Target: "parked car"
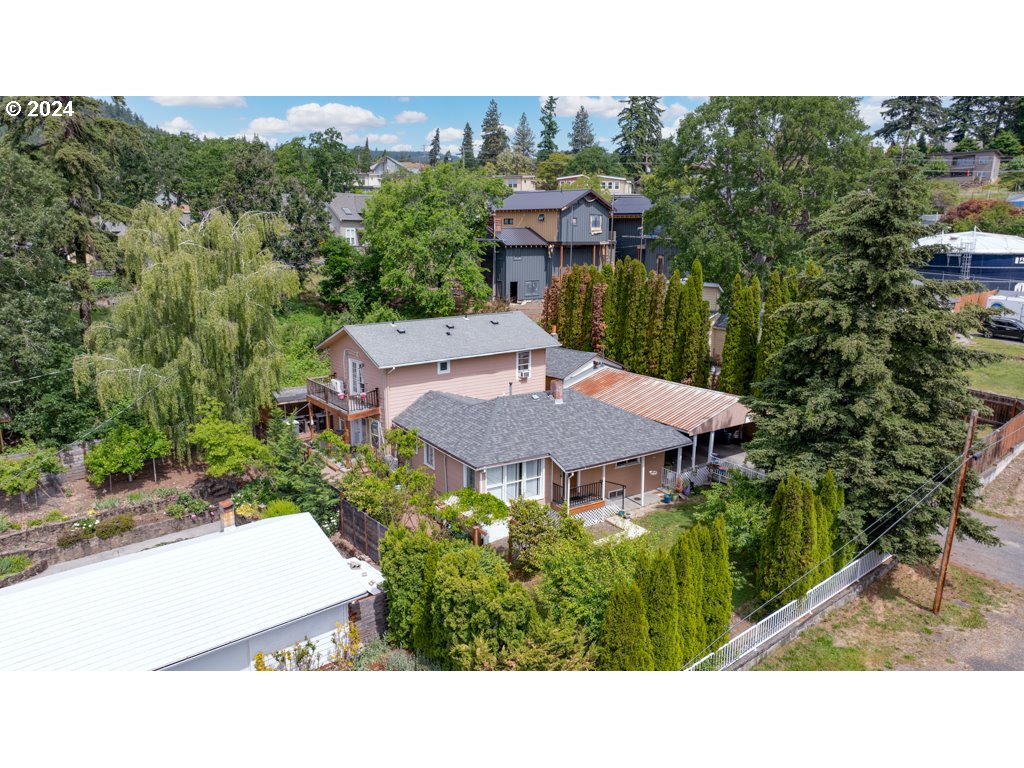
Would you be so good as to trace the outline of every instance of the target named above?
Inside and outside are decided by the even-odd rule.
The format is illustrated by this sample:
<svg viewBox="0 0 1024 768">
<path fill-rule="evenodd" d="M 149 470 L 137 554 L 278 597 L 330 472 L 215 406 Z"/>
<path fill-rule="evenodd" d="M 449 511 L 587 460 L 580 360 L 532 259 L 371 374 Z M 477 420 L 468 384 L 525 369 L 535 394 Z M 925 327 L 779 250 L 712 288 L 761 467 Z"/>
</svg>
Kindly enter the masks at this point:
<svg viewBox="0 0 1024 768">
<path fill-rule="evenodd" d="M 1005 317 L 992 317 L 985 319 L 984 323 L 983 332 L 986 337 L 995 337 L 1006 338 L 1024 342 L 1024 322 L 1013 318 Z"/>
</svg>

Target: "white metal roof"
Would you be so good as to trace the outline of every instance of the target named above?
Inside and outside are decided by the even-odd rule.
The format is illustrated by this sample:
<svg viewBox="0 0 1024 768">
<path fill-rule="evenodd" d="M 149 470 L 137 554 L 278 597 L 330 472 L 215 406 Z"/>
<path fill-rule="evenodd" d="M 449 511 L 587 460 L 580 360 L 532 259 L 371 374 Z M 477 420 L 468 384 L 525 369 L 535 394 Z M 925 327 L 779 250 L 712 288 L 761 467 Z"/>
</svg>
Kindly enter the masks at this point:
<svg viewBox="0 0 1024 768">
<path fill-rule="evenodd" d="M 917 241 L 917 246 L 940 246 L 956 250 L 970 249 L 975 254 L 1007 254 L 1024 255 L 1024 238 L 1016 236 L 994 233 L 989 233 L 973 230 L 974 231 L 944 233 L 922 238 Z"/>
<path fill-rule="evenodd" d="M 153 670 L 361 596 L 381 577 L 370 567 L 353 568 L 335 548 L 310 515 L 304 513 L 267 520 L 22 582 L 0 590 L 0 670 Z"/>
</svg>

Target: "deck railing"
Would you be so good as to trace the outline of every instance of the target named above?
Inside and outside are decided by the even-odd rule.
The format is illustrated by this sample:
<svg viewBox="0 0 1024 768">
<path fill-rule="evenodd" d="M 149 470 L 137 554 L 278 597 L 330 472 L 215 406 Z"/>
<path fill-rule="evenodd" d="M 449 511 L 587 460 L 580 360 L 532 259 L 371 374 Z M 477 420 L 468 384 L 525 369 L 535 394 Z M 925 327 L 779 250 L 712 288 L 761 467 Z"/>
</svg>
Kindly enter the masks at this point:
<svg viewBox="0 0 1024 768">
<path fill-rule="evenodd" d="M 374 389 L 363 393 L 349 394 L 336 391 L 328 385 L 331 380 L 327 377 L 307 378 L 307 394 L 333 407 L 348 413 L 379 409 L 379 389 Z"/>
<path fill-rule="evenodd" d="M 605 501 L 607 492 L 613 492 L 617 489 L 622 490 L 618 495 L 619 504 L 624 506 L 625 490 L 624 485 L 610 481 L 596 481 L 591 483 L 570 487 L 568 503 L 565 511 L 569 511 L 573 508 Z M 563 506 L 565 502 L 565 493 L 563 485 L 553 482 L 552 489 L 552 504 L 556 506 Z M 604 491 L 601 485 L 605 486 Z"/>
</svg>

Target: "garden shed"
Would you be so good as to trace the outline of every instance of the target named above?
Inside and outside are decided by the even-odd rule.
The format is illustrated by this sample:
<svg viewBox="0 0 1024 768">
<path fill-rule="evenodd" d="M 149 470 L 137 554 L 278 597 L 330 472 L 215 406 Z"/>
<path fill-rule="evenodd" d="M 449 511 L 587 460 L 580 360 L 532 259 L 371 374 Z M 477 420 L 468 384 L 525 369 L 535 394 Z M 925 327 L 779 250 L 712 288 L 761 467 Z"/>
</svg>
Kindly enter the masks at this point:
<svg viewBox="0 0 1024 768">
<path fill-rule="evenodd" d="M 173 669 L 215 671 L 246 670 L 258 652 L 266 654 L 287 648 L 307 637 L 315 641 L 325 661 L 331 649 L 330 637 L 337 623 L 347 627 L 350 602 L 380 592 L 381 573 L 361 560 L 343 558 L 310 515 L 304 513 L 227 527 L 221 532 L 83 566 L 52 575 L 44 575 L 0 590 L 0 670 L 125 671 Z"/>
</svg>

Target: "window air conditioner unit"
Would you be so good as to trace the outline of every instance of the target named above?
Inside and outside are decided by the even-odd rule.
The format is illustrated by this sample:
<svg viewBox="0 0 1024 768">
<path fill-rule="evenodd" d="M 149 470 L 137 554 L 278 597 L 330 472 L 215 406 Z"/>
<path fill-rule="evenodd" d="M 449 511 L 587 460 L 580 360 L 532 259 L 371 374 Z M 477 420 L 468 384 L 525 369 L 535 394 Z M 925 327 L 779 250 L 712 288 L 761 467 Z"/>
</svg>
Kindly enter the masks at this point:
<svg viewBox="0 0 1024 768">
<path fill-rule="evenodd" d="M 531 370 L 523 370 L 519 372 L 519 378 L 522 380 L 529 379 L 531 375 Z"/>
<path fill-rule="evenodd" d="M 341 380 L 332 378 L 330 381 L 330 388 L 336 393 L 341 394 L 344 390 L 343 382 Z"/>
</svg>

